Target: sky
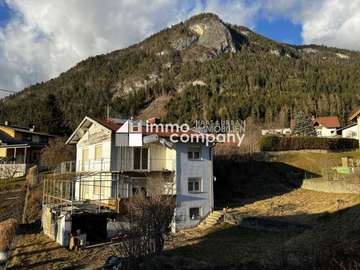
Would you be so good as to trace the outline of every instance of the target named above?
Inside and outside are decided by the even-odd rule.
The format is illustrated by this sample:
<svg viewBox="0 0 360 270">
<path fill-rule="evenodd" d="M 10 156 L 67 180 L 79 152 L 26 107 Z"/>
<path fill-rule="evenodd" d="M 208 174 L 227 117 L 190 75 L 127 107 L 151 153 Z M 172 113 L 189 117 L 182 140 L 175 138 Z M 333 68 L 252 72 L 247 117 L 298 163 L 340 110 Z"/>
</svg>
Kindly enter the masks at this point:
<svg viewBox="0 0 360 270">
<path fill-rule="evenodd" d="M 127 47 L 166 27 L 177 23 L 201 12 L 211 12 L 217 14 L 223 21 L 239 25 L 244 25 L 261 34 L 278 41 L 293 44 L 316 44 L 356 50 L 360 50 L 360 0 L 106 0 L 69 0 L 65 1 L 47 0 L 0 0 L 0 88 L 18 91 L 29 85 L 54 78 L 87 57 Z"/>
</svg>

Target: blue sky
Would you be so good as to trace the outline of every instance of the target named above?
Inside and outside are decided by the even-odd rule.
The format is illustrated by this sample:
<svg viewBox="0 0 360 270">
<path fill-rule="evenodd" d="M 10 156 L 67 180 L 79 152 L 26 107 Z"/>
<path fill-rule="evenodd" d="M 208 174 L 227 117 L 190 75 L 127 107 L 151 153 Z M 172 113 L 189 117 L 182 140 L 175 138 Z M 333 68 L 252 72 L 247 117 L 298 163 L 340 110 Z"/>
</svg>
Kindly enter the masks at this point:
<svg viewBox="0 0 360 270">
<path fill-rule="evenodd" d="M 298 24 L 295 24 L 288 19 L 283 18 L 273 19 L 270 20 L 265 18 L 260 18 L 256 23 L 254 30 L 258 33 L 275 40 L 280 42 L 292 44 L 297 45 L 304 44 L 301 36 L 302 26 Z"/>
<path fill-rule="evenodd" d="M 11 17 L 11 11 L 8 7 L 4 2 L 0 1 L 0 27 L 4 27 L 7 24 Z"/>
</svg>

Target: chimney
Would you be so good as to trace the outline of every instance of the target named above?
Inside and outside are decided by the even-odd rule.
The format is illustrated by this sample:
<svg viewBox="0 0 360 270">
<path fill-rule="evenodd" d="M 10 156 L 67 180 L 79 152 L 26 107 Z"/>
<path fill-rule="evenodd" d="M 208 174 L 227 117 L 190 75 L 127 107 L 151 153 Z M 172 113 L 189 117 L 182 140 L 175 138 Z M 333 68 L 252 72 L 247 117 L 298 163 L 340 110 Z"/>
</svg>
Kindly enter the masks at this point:
<svg viewBox="0 0 360 270">
<path fill-rule="evenodd" d="M 34 132 L 35 130 L 35 125 L 29 125 L 29 130 L 30 132 Z"/>
<path fill-rule="evenodd" d="M 156 124 L 160 124 L 160 119 L 156 117 L 151 117 L 153 118 L 150 118 L 146 121 L 147 123 L 152 125 Z"/>
<path fill-rule="evenodd" d="M 6 120 L 4 123 L 7 127 L 8 126 L 10 125 L 10 122 Z"/>
</svg>

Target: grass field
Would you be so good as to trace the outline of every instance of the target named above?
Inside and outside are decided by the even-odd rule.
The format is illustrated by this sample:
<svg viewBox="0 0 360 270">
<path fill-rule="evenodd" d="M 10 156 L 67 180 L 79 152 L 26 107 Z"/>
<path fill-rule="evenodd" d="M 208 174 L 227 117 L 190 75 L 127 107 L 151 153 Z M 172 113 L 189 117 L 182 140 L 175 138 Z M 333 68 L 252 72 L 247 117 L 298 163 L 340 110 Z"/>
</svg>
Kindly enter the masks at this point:
<svg viewBox="0 0 360 270">
<path fill-rule="evenodd" d="M 270 231 L 252 228 L 245 228 L 240 226 L 225 224 L 221 224 L 207 231 L 203 231 L 199 229 L 192 229 L 179 234 L 167 247 L 167 251 L 169 255 L 178 255 L 189 256 L 202 261 L 220 264 L 228 263 L 245 264 L 253 262 L 264 264 L 271 264 L 278 259 L 280 255 L 286 248 L 287 243 L 293 239 L 303 234 L 302 232 L 292 230 Z M 331 194 L 298 189 L 286 194 L 244 205 L 240 207 L 232 209 L 231 212 L 241 214 L 246 216 L 259 217 L 267 219 L 273 219 L 314 226 L 321 224 L 323 218 L 343 209 L 357 205 L 360 201 L 360 196 L 348 194 Z M 339 205 L 339 201 L 343 202 Z"/>
</svg>

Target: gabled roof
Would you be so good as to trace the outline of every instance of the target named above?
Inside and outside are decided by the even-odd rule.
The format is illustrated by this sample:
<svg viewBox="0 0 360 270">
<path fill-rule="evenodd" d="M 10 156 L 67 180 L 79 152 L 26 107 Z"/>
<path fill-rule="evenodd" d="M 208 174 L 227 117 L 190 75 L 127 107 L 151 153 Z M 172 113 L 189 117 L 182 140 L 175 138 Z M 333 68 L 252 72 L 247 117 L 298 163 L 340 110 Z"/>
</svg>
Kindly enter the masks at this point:
<svg viewBox="0 0 360 270">
<path fill-rule="evenodd" d="M 116 131 L 121 127 L 121 124 L 116 123 L 110 120 L 99 119 L 97 118 L 93 120 L 95 120 L 95 121 L 108 129 L 115 132 Z"/>
<path fill-rule="evenodd" d="M 121 124 L 116 123 L 110 120 L 96 119 L 91 118 L 87 116 L 86 116 L 72 134 L 68 139 L 65 144 L 73 144 L 77 143 L 89 128 L 94 124 L 99 124 L 108 130 L 112 132 L 116 132 L 121 126 Z"/>
<path fill-rule="evenodd" d="M 337 128 L 341 127 L 339 120 L 337 116 L 325 116 L 321 117 L 318 117 L 313 120 L 314 125 L 319 124 L 317 125 L 321 125 L 327 128 Z M 291 119 L 290 122 L 290 128 L 293 129 L 295 128 L 295 119 Z"/>
<path fill-rule="evenodd" d="M 358 117 L 360 114 L 360 108 L 358 109 L 352 113 L 350 117 L 349 116 L 349 121 L 351 121 Z"/>
<path fill-rule="evenodd" d="M 39 132 L 33 131 L 28 128 L 13 125 L 1 124 L 0 125 L 1 127 L 5 127 L 19 132 L 24 133 L 38 135 L 50 137 L 57 137 L 56 135 L 52 135 L 47 133 L 41 132 Z"/>
<path fill-rule="evenodd" d="M 358 123 L 355 123 L 348 125 L 337 129 L 337 131 L 341 131 L 346 129 L 351 128 L 358 125 L 356 124 Z"/>
<path fill-rule="evenodd" d="M 319 117 L 315 118 L 314 123 L 314 125 L 318 124 L 323 126 L 327 128 L 337 128 L 341 127 L 339 120 L 337 116 L 327 116 L 323 117 Z"/>
</svg>

